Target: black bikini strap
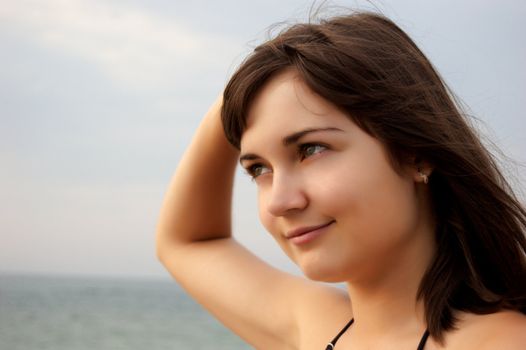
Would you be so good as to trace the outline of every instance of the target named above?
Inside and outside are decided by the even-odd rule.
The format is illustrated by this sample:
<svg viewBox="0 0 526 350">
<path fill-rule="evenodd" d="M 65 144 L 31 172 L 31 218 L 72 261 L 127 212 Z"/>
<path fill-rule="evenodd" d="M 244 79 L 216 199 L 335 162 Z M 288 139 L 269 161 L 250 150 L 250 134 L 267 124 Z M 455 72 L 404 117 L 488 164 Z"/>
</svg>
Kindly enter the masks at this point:
<svg viewBox="0 0 526 350">
<path fill-rule="evenodd" d="M 330 350 L 334 349 L 334 347 L 339 338 L 342 336 L 353 323 L 354 322 L 354 318 L 350 320 L 345 326 L 330 343 L 327 345 L 326 350 Z"/>
<path fill-rule="evenodd" d="M 426 330 L 423 335 L 417 348 L 417 350 L 423 350 L 427 340 L 429 336 L 429 332 L 426 328 Z"/>
<path fill-rule="evenodd" d="M 347 330 L 353 323 L 354 322 L 354 318 L 348 322 L 345 326 L 329 344 L 327 345 L 326 350 L 333 350 L 337 341 Z M 423 350 L 429 336 L 429 331 L 426 329 L 418 345 L 417 350 Z"/>
</svg>

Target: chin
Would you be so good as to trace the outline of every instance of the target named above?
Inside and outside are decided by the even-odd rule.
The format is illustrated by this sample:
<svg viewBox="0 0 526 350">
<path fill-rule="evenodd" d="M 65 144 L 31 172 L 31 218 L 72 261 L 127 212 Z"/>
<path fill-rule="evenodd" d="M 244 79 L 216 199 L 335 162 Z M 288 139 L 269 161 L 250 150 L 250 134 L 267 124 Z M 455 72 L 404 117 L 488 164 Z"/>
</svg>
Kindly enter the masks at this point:
<svg viewBox="0 0 526 350">
<path fill-rule="evenodd" d="M 303 265 L 298 264 L 304 275 L 311 280 L 320 282 L 331 283 L 339 283 L 347 281 L 347 276 L 339 269 L 333 267 L 320 265 L 321 264 L 313 264 L 315 266 Z"/>
<path fill-rule="evenodd" d="M 291 260 L 302 272 L 304 276 L 311 280 L 320 282 L 333 283 L 337 283 L 346 282 L 349 278 L 348 273 L 348 269 L 344 267 L 345 262 L 337 259 L 331 259 L 331 257 L 326 255 L 313 252 L 304 252 L 298 254 L 284 245 L 281 245 L 282 248 L 285 253 Z"/>
</svg>

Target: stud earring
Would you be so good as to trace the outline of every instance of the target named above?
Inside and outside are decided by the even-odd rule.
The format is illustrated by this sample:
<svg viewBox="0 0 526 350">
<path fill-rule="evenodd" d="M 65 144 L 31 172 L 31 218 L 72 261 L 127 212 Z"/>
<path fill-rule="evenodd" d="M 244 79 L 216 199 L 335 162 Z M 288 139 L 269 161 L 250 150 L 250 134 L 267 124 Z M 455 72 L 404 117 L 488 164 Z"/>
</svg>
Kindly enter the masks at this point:
<svg viewBox="0 0 526 350">
<path fill-rule="evenodd" d="M 428 175 L 427 175 L 421 171 L 420 170 L 419 175 L 422 179 L 424 183 L 424 184 L 428 184 L 429 180 Z"/>
</svg>

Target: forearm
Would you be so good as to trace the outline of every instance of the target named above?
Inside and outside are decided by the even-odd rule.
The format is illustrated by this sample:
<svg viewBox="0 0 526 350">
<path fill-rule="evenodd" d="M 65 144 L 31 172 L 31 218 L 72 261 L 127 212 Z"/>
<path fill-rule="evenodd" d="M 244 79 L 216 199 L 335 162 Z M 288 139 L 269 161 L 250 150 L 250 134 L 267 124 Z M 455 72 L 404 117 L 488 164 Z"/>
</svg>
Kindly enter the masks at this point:
<svg viewBox="0 0 526 350">
<path fill-rule="evenodd" d="M 166 246 L 181 245 L 198 241 L 229 237 L 231 233 L 231 203 L 234 174 L 238 157 L 238 152 L 225 138 L 220 119 L 220 109 L 221 103 L 219 99 L 210 109 L 201 123 L 189 147 L 183 156 L 172 179 L 164 200 L 160 215 L 157 231 L 157 239 L 158 253 L 160 254 Z"/>
</svg>

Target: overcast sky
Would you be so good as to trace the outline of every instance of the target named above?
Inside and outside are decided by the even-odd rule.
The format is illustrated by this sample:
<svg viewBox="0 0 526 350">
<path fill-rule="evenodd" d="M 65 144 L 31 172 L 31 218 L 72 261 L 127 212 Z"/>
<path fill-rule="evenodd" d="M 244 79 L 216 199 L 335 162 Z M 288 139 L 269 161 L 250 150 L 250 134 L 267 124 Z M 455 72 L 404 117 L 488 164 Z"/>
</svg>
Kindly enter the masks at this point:
<svg viewBox="0 0 526 350">
<path fill-rule="evenodd" d="M 0 0 L 0 271 L 15 272 L 166 277 L 154 254 L 155 226 L 164 191 L 181 155 L 200 119 L 245 54 L 265 37 L 267 27 L 276 22 L 306 18 L 310 2 L 293 0 L 221 1 L 125 0 Z M 376 6 L 408 32 L 428 55 L 450 86 L 482 121 L 482 129 L 505 153 L 517 162 L 526 163 L 525 113 L 526 109 L 526 21 L 526 7 L 524 1 L 438 1 L 399 0 L 375 2 Z M 269 262 L 290 272 L 295 270 L 258 223 L 254 184 L 240 171 L 236 183 L 235 208 L 235 231 L 240 240 Z M 520 179 L 516 187 L 524 189 L 526 170 L 508 161 L 506 167 Z M 356 8 L 371 7 L 366 1 L 333 1 L 332 3 Z"/>
</svg>

